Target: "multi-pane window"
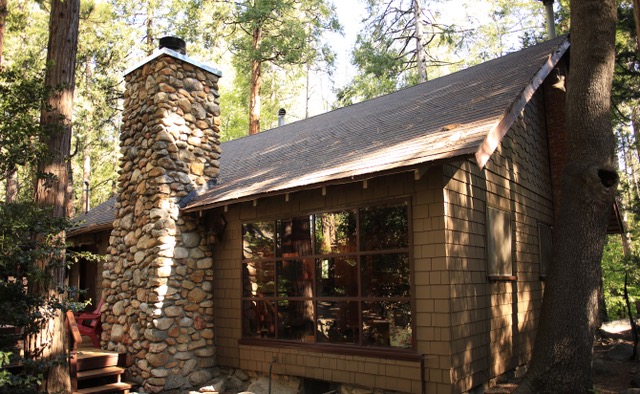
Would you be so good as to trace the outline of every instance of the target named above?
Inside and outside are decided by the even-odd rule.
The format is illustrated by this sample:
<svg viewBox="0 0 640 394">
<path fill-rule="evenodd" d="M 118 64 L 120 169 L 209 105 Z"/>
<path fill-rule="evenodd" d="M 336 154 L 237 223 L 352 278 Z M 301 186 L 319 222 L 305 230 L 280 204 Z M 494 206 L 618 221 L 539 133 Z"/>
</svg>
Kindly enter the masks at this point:
<svg viewBox="0 0 640 394">
<path fill-rule="evenodd" d="M 394 348 L 409 348 L 413 346 L 410 272 L 408 203 L 403 201 L 362 208 L 339 210 L 270 221 L 243 224 L 243 337 L 289 340 L 293 341 Z"/>
</svg>

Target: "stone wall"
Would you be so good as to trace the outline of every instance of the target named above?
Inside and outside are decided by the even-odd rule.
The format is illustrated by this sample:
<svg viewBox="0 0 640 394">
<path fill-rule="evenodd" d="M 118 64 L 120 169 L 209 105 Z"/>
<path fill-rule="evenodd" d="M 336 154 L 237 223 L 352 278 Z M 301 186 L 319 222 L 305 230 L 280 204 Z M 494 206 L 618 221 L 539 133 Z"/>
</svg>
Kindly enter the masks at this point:
<svg viewBox="0 0 640 394">
<path fill-rule="evenodd" d="M 132 357 L 129 378 L 142 385 L 147 392 L 157 392 L 200 385 L 211 378 L 210 368 L 215 364 L 213 313 L 213 262 L 210 249 L 206 243 L 206 230 L 196 216 L 183 216 L 178 209 L 180 199 L 218 175 L 220 109 L 217 83 L 219 76 L 195 65 L 183 56 L 165 51 L 127 75 L 122 129 L 120 139 L 121 153 L 115 221 L 110 240 L 108 260 L 103 277 L 103 297 L 107 305 L 103 318 L 102 344 L 111 350 L 129 353 Z"/>
</svg>

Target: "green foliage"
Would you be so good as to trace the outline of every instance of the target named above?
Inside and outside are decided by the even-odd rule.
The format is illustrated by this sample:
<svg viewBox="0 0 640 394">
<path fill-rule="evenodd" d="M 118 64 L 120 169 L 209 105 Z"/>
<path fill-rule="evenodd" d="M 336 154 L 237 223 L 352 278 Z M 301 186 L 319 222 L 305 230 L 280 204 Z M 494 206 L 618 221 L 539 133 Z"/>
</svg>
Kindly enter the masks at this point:
<svg viewBox="0 0 640 394">
<path fill-rule="evenodd" d="M 636 300 L 640 300 L 640 256 L 634 255 L 625 257 L 622 249 L 622 245 L 619 236 L 610 236 L 604 250 L 602 262 L 604 294 L 608 317 L 612 320 L 628 317 L 627 308 L 624 298 L 624 291 L 625 275 L 628 275 L 628 289 L 630 301 L 633 305 Z M 634 312 L 635 308 L 633 308 L 632 313 Z"/>
<path fill-rule="evenodd" d="M 16 348 L 17 343 L 39 332 L 55 314 L 70 309 L 77 310 L 81 305 L 72 302 L 67 304 L 60 296 L 74 290 L 64 287 L 56 287 L 52 281 L 52 272 L 65 264 L 65 244 L 59 233 L 69 226 L 66 219 L 54 218 L 48 210 L 41 209 L 31 203 L 1 203 L 0 208 L 0 311 L 0 327 L 10 327 L 14 330 L 4 330 L 0 336 L 0 352 L 3 356 L 2 362 L 22 366 L 11 370 L 11 374 L 0 375 L 0 392 L 33 392 L 43 370 L 48 364 L 56 361 L 41 362 L 38 358 L 42 349 L 24 349 L 25 353 L 22 357 Z M 33 288 L 55 288 L 55 291 L 44 295 L 34 292 Z M 40 263 L 45 260 L 49 263 L 43 267 Z"/>
<path fill-rule="evenodd" d="M 8 171 L 35 161 L 45 153 L 45 148 L 39 141 L 46 135 L 46 131 L 40 127 L 38 121 L 47 93 L 43 83 L 42 75 L 31 75 L 21 68 L 9 67 L 0 74 L 0 178 Z"/>
<path fill-rule="evenodd" d="M 282 67 L 294 64 L 304 64 L 311 61 L 328 60 L 319 58 L 327 52 L 325 46 L 320 45 L 320 36 L 325 31 L 336 31 L 340 28 L 333 8 L 324 0 L 259 0 L 237 2 L 231 21 L 238 31 L 244 32 L 230 41 L 236 55 L 244 60 L 262 62 L 270 62 Z M 256 44 L 253 40 L 255 30 L 260 30 L 261 38 Z"/>
<path fill-rule="evenodd" d="M 624 0 L 619 3 L 618 10 L 618 19 L 616 37 L 616 60 L 612 94 L 612 103 L 614 107 L 614 123 L 620 126 L 630 122 L 634 108 L 637 109 L 640 104 L 640 62 L 638 58 L 638 49 L 636 46 L 636 32 L 631 1 Z"/>
<path fill-rule="evenodd" d="M 244 93 L 236 94 L 235 108 L 243 108 L 247 117 L 251 76 L 257 74 L 259 68 L 263 81 L 262 91 L 258 92 L 259 97 L 264 98 L 260 111 L 263 126 L 273 124 L 276 118 L 277 110 L 292 100 L 289 96 L 300 91 L 300 82 L 308 68 L 320 68 L 329 71 L 333 68 L 334 54 L 330 47 L 322 42 L 322 33 L 340 30 L 334 8 L 325 0 L 259 0 L 236 2 L 234 7 L 228 9 L 228 14 L 217 15 L 227 28 L 226 35 L 233 58 L 235 77 L 233 89 L 244 89 Z M 238 125 L 244 122 L 234 121 Z M 242 96 L 245 101 L 238 101 Z"/>
</svg>

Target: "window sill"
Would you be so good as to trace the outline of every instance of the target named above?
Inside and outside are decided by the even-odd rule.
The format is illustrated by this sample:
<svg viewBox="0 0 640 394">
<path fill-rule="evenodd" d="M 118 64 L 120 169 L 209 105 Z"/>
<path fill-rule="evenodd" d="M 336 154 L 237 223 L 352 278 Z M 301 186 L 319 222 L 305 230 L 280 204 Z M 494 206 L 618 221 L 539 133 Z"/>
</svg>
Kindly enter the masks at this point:
<svg viewBox="0 0 640 394">
<path fill-rule="evenodd" d="M 346 355 L 408 361 L 418 361 L 423 357 L 412 349 L 389 349 L 332 344 L 325 344 L 305 342 L 298 342 L 282 340 L 268 339 L 243 338 L 238 340 L 239 345 L 282 348 L 321 353 L 339 354 Z"/>
<path fill-rule="evenodd" d="M 490 275 L 486 278 L 491 282 L 513 282 L 517 281 L 517 276 L 509 275 Z"/>
</svg>

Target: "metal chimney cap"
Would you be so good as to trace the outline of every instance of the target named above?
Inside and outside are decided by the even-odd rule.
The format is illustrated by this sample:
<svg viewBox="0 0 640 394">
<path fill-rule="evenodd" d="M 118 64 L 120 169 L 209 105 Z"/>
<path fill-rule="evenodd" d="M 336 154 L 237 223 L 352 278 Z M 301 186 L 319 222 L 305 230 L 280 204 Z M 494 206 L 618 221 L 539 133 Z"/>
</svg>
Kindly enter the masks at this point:
<svg viewBox="0 0 640 394">
<path fill-rule="evenodd" d="M 159 49 L 166 48 L 173 50 L 186 56 L 186 42 L 182 39 L 178 37 L 172 36 L 166 36 L 159 39 Z"/>
<path fill-rule="evenodd" d="M 278 116 L 282 116 L 286 115 L 286 110 L 284 108 L 280 108 L 278 112 Z"/>
</svg>

